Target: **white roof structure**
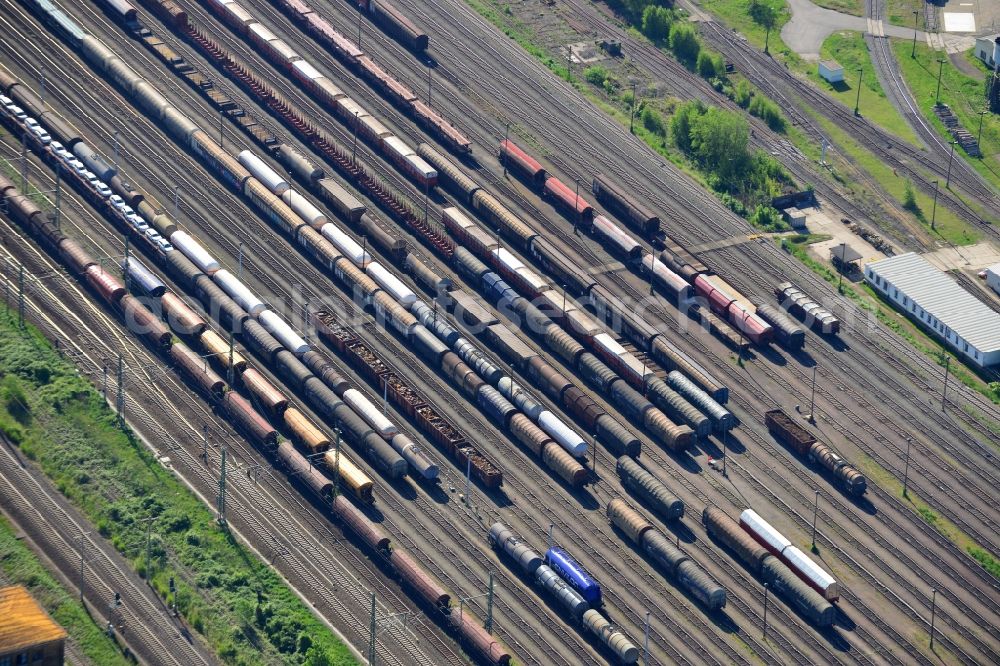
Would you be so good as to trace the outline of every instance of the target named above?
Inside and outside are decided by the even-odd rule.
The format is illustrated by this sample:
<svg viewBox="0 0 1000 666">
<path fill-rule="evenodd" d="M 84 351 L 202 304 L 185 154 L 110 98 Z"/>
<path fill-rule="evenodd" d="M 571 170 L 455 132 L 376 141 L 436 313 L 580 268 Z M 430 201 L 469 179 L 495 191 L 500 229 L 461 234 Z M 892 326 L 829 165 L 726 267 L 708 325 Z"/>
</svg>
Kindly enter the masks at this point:
<svg viewBox="0 0 1000 666">
<path fill-rule="evenodd" d="M 864 268 L 881 277 L 922 308 L 956 333 L 963 339 L 984 353 L 1000 349 L 1000 315 L 980 301 L 920 255 L 910 252 L 867 264 Z"/>
</svg>

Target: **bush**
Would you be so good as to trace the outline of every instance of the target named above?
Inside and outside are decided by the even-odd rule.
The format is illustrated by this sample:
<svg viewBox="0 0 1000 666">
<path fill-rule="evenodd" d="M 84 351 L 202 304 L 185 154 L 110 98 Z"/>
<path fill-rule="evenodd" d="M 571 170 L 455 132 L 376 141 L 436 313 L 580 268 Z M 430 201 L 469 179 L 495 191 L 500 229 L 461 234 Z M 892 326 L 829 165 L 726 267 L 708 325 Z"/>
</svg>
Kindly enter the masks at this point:
<svg viewBox="0 0 1000 666">
<path fill-rule="evenodd" d="M 593 85 L 598 86 L 603 86 L 606 79 L 608 78 L 609 74 L 608 70 L 601 66 L 596 65 L 586 68 L 584 71 L 584 78 Z"/>
<path fill-rule="evenodd" d="M 747 80 L 741 79 L 736 85 L 733 91 L 732 100 L 739 106 L 745 109 L 749 106 L 754 94 L 753 87 Z"/>
<path fill-rule="evenodd" d="M 644 127 L 649 131 L 658 135 L 665 135 L 665 125 L 663 120 L 659 113 L 650 107 L 645 107 L 642 112 L 641 117 Z"/>
<path fill-rule="evenodd" d="M 706 50 L 701 50 L 697 56 L 696 69 L 699 75 L 707 80 L 717 76 L 723 68 L 718 65 L 718 59 Z"/>
<path fill-rule="evenodd" d="M 701 49 L 701 44 L 693 26 L 686 23 L 675 25 L 671 30 L 669 40 L 671 49 L 680 61 L 690 67 L 693 67 L 697 61 L 698 55 Z"/>
<path fill-rule="evenodd" d="M 762 204 L 757 206 L 749 220 L 753 225 L 766 231 L 772 232 L 781 231 L 787 229 L 787 225 L 783 220 L 779 211 L 772 207 L 767 205 Z"/>
<path fill-rule="evenodd" d="M 913 185 L 910 179 L 906 179 L 904 187 L 904 194 L 903 207 L 907 210 L 916 214 L 917 214 L 921 211 L 917 202 Z"/>
<path fill-rule="evenodd" d="M 653 42 L 662 43 L 668 40 L 674 18 L 673 12 L 667 8 L 650 5 L 645 8 L 642 15 L 641 31 Z"/>
<path fill-rule="evenodd" d="M 786 128 L 786 122 L 777 105 L 771 100 L 760 95 L 755 95 L 749 105 L 749 110 L 751 114 L 760 118 L 773 130 L 777 132 L 784 132 Z"/>
</svg>

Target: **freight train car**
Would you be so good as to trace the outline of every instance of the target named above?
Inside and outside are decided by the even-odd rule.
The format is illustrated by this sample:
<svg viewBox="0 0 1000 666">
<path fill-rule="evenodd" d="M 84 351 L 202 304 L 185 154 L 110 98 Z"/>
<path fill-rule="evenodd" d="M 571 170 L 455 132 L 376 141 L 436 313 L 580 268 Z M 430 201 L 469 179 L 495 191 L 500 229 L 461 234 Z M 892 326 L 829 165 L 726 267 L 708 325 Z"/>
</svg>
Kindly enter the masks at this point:
<svg viewBox="0 0 1000 666">
<path fill-rule="evenodd" d="M 369 13 L 373 21 L 379 24 L 391 35 L 407 47 L 418 52 L 426 51 L 429 45 L 429 39 L 425 31 L 419 28 L 404 14 L 397 8 L 386 0 L 357 0 L 359 6 Z"/>
<path fill-rule="evenodd" d="M 598 201 L 645 236 L 650 237 L 660 229 L 660 218 L 643 205 L 635 200 L 606 176 L 602 174 L 594 177 L 592 185 L 592 191 Z"/>
<path fill-rule="evenodd" d="M 839 583 L 828 573 L 816 564 L 796 547 L 785 537 L 753 510 L 747 509 L 740 514 L 740 526 L 772 554 L 783 562 L 800 578 L 818 592 L 828 601 L 837 601 L 840 595 Z"/>
<path fill-rule="evenodd" d="M 867 478 L 856 468 L 843 459 L 829 446 L 816 440 L 815 436 L 779 408 L 765 412 L 765 424 L 772 435 L 779 441 L 790 447 L 797 453 L 820 465 L 826 470 L 853 495 L 859 497 L 867 491 Z"/>
<path fill-rule="evenodd" d="M 831 312 L 822 306 L 790 282 L 786 282 L 776 286 L 774 290 L 775 295 L 781 307 L 804 321 L 806 325 L 820 333 L 834 335 L 840 332 L 840 320 Z"/>
</svg>

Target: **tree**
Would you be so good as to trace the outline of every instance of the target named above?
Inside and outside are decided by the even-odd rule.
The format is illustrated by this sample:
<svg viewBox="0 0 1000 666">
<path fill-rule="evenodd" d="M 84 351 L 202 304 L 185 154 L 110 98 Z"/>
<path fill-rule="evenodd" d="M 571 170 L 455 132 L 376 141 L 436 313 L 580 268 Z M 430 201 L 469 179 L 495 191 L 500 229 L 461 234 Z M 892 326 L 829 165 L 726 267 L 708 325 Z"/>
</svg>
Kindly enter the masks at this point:
<svg viewBox="0 0 1000 666">
<path fill-rule="evenodd" d="M 692 152 L 696 159 L 710 170 L 718 173 L 724 180 L 728 180 L 734 175 L 744 171 L 748 160 L 749 129 L 745 120 L 735 113 L 724 111 L 716 107 L 710 107 L 691 127 L 691 142 Z"/>
<path fill-rule="evenodd" d="M 653 5 L 648 5 L 642 13 L 642 31 L 648 38 L 654 42 L 662 43 L 668 40 L 673 20 L 673 15 L 670 9 Z"/>
<path fill-rule="evenodd" d="M 770 30 L 777 24 L 778 16 L 778 9 L 766 0 L 751 0 L 749 11 L 751 18 L 759 25 L 766 28 L 765 48 L 764 52 L 769 53 L 768 47 Z"/>
<path fill-rule="evenodd" d="M 689 66 L 693 66 L 696 62 L 701 49 L 701 45 L 693 26 L 686 23 L 674 25 L 670 31 L 670 48 L 679 60 Z"/>
<path fill-rule="evenodd" d="M 671 131 L 676 145 L 685 153 L 690 153 L 692 149 L 691 142 L 691 129 L 706 109 L 705 105 L 699 100 L 693 100 L 682 104 L 677 109 L 671 121 Z"/>
<path fill-rule="evenodd" d="M 719 75 L 719 69 L 716 65 L 716 58 L 706 50 L 703 49 L 698 55 L 698 63 L 697 68 L 699 76 L 704 79 L 709 79 Z"/>
</svg>

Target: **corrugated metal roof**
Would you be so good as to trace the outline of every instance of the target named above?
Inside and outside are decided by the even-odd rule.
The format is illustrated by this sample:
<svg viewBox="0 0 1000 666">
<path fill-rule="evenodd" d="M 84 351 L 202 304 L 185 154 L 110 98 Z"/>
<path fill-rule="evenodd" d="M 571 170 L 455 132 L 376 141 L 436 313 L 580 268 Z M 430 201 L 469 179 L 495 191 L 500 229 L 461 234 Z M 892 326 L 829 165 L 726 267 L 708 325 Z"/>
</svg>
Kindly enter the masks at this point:
<svg viewBox="0 0 1000 666">
<path fill-rule="evenodd" d="M 910 252 L 867 264 L 866 268 L 895 286 L 898 290 L 981 352 L 1000 350 L 1000 315 L 981 302 L 955 282 L 952 278 L 935 267 L 920 255 Z"/>
<path fill-rule="evenodd" d="M 67 634 L 65 630 L 54 622 L 23 586 L 0 587 L 0 653 L 14 652 L 29 646 L 42 644 L 66 638 Z"/>
</svg>

